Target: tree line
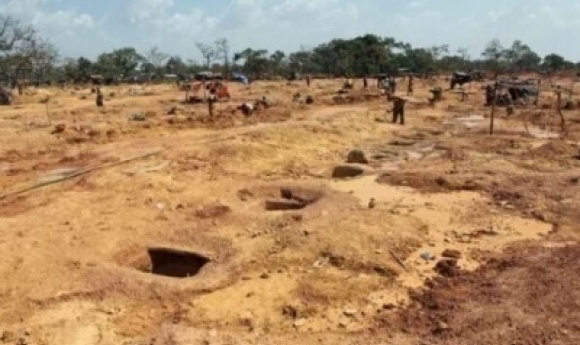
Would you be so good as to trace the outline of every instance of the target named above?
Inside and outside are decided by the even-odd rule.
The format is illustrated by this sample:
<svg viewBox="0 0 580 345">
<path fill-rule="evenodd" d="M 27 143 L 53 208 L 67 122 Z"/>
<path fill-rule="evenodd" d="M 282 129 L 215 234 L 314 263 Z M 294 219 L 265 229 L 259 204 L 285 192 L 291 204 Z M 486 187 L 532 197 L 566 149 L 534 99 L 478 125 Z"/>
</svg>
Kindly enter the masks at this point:
<svg viewBox="0 0 580 345">
<path fill-rule="evenodd" d="M 203 60 L 197 61 L 166 53 L 154 47 L 145 52 L 138 52 L 135 48 L 126 47 L 103 53 L 93 60 L 85 57 L 71 58 L 61 58 L 53 45 L 38 34 L 34 28 L 11 17 L 0 15 L 0 78 L 11 80 L 21 78 L 40 81 L 49 80 L 83 81 L 94 75 L 123 79 L 152 79 L 170 76 L 184 79 L 202 71 L 219 72 L 229 76 L 233 72 L 242 73 L 254 79 L 261 78 L 286 77 L 297 74 L 305 74 L 344 77 L 355 77 L 394 73 L 402 69 L 419 74 L 423 73 L 480 70 L 504 73 L 531 71 L 551 72 L 580 70 L 580 62 L 574 63 L 555 53 L 542 57 L 520 40 L 516 40 L 510 46 L 504 47 L 498 39 L 490 41 L 479 57 L 471 58 L 466 48 L 450 51 L 448 44 L 428 47 L 415 47 L 406 42 L 398 41 L 394 38 L 368 34 L 350 39 L 335 39 L 312 48 L 303 48 L 289 54 L 282 51 L 269 52 L 265 49 L 248 48 L 232 54 L 228 40 L 224 38 L 211 42 L 196 42 L 195 48 Z"/>
</svg>

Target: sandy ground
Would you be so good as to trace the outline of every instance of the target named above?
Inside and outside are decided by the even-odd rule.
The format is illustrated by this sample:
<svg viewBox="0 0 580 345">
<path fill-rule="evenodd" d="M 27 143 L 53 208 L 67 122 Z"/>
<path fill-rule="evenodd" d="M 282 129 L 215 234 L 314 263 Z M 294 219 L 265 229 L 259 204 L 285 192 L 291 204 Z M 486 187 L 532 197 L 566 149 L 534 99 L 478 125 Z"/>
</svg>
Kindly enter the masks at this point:
<svg viewBox="0 0 580 345">
<path fill-rule="evenodd" d="M 208 120 L 206 105 L 183 104 L 184 94 L 172 86 L 124 86 L 105 88 L 106 107 L 96 109 L 90 90 L 30 90 L 12 106 L 0 108 L 0 341 L 10 344 L 289 344 L 299 341 L 305 344 L 576 344 L 580 338 L 578 323 L 578 232 L 580 201 L 580 112 L 565 111 L 569 132 L 562 138 L 554 111 L 519 109 L 510 117 L 498 108 L 494 136 L 488 134 L 489 114 L 477 85 L 472 85 L 470 99 L 460 103 L 458 94 L 446 93 L 444 101 L 431 108 L 426 102 L 430 85 L 419 81 L 407 110 L 407 126 L 391 125 L 387 101 L 374 90 L 355 90 L 337 99 L 338 81 L 316 81 L 309 90 L 303 83 L 259 82 L 250 87 L 232 86 L 233 100 L 217 104 L 215 117 Z M 240 103 L 266 96 L 275 104 L 247 118 L 235 109 Z M 346 165 L 350 150 L 361 149 L 369 162 Z M 292 94 L 313 95 L 314 105 L 292 103 Z M 551 104 L 550 94 L 543 95 L 540 104 Z M 339 178 L 335 169 L 357 176 Z"/>
</svg>

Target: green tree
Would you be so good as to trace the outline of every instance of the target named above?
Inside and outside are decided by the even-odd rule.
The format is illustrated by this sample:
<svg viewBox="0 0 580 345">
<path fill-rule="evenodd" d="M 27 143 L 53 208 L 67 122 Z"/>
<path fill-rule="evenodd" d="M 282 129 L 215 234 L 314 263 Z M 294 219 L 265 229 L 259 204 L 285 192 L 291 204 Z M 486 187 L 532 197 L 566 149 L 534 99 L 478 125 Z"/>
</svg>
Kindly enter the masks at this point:
<svg viewBox="0 0 580 345">
<path fill-rule="evenodd" d="M 270 71 L 273 74 L 280 75 L 285 73 L 286 65 L 286 59 L 285 61 L 286 56 L 284 52 L 277 50 L 279 51 L 277 51 L 270 55 L 269 59 Z"/>
<path fill-rule="evenodd" d="M 183 76 L 187 74 L 188 72 L 188 65 L 183 61 L 181 57 L 177 56 L 171 56 L 167 61 L 164 67 L 164 71 L 167 73 L 171 74 L 175 74 Z"/>
<path fill-rule="evenodd" d="M 142 66 L 142 70 L 146 71 L 148 73 L 160 73 L 164 63 L 165 63 L 170 56 L 162 51 L 157 47 L 153 47 L 146 53 L 146 57 L 147 63 L 144 63 L 144 66 Z"/>
<path fill-rule="evenodd" d="M 268 50 L 255 50 L 248 48 L 243 51 L 234 55 L 234 60 L 237 62 L 241 62 L 243 59 L 243 64 L 242 68 L 245 73 L 254 77 L 255 78 L 259 78 L 267 71 L 268 67 Z"/>
<path fill-rule="evenodd" d="M 34 72 L 38 78 L 44 78 L 44 74 L 54 68 L 58 54 L 56 48 L 47 41 L 42 39 L 36 32 L 32 26 L 25 24 L 11 16 L 0 15 L 0 74 L 7 76 L 9 80 L 21 78 L 28 78 L 29 72 Z"/>
<path fill-rule="evenodd" d="M 506 60 L 506 50 L 498 39 L 494 39 L 487 44 L 484 50 L 481 55 L 484 59 L 485 64 L 487 69 L 498 71 L 505 69 L 507 67 Z"/>
<path fill-rule="evenodd" d="M 215 41 L 215 50 L 217 58 L 223 60 L 224 73 L 224 77 L 228 78 L 230 73 L 230 47 L 229 42 L 227 38 L 221 38 Z"/>
<path fill-rule="evenodd" d="M 438 46 L 434 46 L 428 49 L 428 51 L 431 55 L 434 60 L 439 60 L 445 55 L 449 54 L 449 45 L 446 44 Z"/>
<path fill-rule="evenodd" d="M 128 77 L 135 73 L 137 67 L 146 60 L 133 48 L 128 47 L 115 50 L 109 53 L 103 53 L 97 58 L 96 67 L 99 72 L 110 77 L 115 77 L 120 76 L 124 78 Z"/>
<path fill-rule="evenodd" d="M 517 71 L 533 70 L 537 69 L 541 61 L 540 56 L 531 49 L 528 45 L 524 44 L 519 40 L 515 40 L 509 49 L 505 50 L 505 56 L 508 63 L 511 68 Z"/>
<path fill-rule="evenodd" d="M 313 49 L 312 60 L 322 73 L 337 75 L 341 76 L 352 75 L 375 74 L 390 68 L 390 60 L 393 55 L 392 49 L 403 46 L 391 38 L 382 38 L 375 35 L 367 34 L 350 40 L 336 39 L 321 45 Z"/>
<path fill-rule="evenodd" d="M 448 55 L 450 56 L 445 56 L 440 59 L 436 64 L 437 68 L 448 72 L 457 71 L 467 70 L 469 67 L 469 61 L 464 58 L 463 56 L 459 55 Z"/>
<path fill-rule="evenodd" d="M 405 52 L 406 61 L 406 65 L 405 67 L 410 69 L 411 71 L 423 73 L 435 68 L 436 64 L 436 59 L 433 55 L 432 51 L 424 48 L 416 48 L 414 49 L 410 49 Z"/>
<path fill-rule="evenodd" d="M 77 74 L 76 78 L 86 79 L 90 77 L 90 76 L 93 72 L 93 62 L 92 62 L 88 59 L 84 57 L 79 57 L 76 63 L 78 71 Z"/>
<path fill-rule="evenodd" d="M 213 61 L 214 63 L 218 57 L 218 52 L 217 52 L 215 47 L 201 42 L 197 42 L 196 45 L 202 56 L 204 61 L 205 65 L 204 65 L 206 69 L 209 69 Z"/>
<path fill-rule="evenodd" d="M 565 58 L 557 54 L 549 54 L 544 57 L 542 65 L 545 68 L 551 71 L 558 71 L 563 70 L 569 67 L 570 67 L 571 63 L 567 61 L 566 60 Z"/>
<path fill-rule="evenodd" d="M 293 73 L 295 72 L 300 73 L 312 73 L 320 71 L 313 62 L 313 52 L 302 47 L 299 51 L 291 53 L 288 57 L 288 72 Z"/>
<path fill-rule="evenodd" d="M 48 76 L 52 73 L 58 58 L 58 52 L 54 45 L 47 41 L 39 38 L 27 42 L 21 50 L 26 57 L 27 65 L 31 68 L 37 82 L 41 82 L 47 79 Z"/>
</svg>

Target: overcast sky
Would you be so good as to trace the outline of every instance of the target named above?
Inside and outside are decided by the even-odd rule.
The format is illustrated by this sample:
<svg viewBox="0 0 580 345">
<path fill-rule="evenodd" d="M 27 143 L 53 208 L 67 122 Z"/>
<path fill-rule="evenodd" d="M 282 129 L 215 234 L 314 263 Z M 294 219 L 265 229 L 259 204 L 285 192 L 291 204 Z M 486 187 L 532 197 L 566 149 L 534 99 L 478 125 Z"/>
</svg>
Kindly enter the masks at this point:
<svg viewBox="0 0 580 345">
<path fill-rule="evenodd" d="M 12 15 L 32 24 L 58 47 L 62 56 L 70 57 L 87 56 L 94 59 L 101 52 L 130 45 L 143 52 L 155 46 L 166 52 L 200 60 L 194 42 L 213 42 L 216 38 L 228 37 L 234 51 L 248 47 L 289 52 L 304 46 L 311 47 L 334 38 L 349 38 L 368 33 L 391 37 L 408 42 L 415 46 L 429 46 L 449 43 L 452 50 L 463 47 L 468 48 L 472 57 L 478 57 L 486 43 L 497 37 L 506 46 L 516 39 L 521 39 L 541 55 L 556 52 L 575 62 L 580 61 L 580 45 L 577 38 L 580 33 L 580 0 L 311 0 L 46 0 L 0 0 L 0 14 Z"/>
</svg>

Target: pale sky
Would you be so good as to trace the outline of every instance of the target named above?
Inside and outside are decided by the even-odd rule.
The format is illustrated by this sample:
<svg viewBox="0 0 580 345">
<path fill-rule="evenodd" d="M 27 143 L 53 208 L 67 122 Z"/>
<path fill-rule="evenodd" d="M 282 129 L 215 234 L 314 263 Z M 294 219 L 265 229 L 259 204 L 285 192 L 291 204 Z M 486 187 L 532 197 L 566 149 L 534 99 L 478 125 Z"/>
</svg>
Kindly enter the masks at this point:
<svg viewBox="0 0 580 345">
<path fill-rule="evenodd" d="M 155 45 L 165 52 L 199 60 L 195 42 L 211 42 L 220 37 L 228 37 L 234 53 L 248 47 L 289 52 L 298 49 L 303 45 L 308 48 L 335 38 L 350 38 L 367 33 L 393 37 L 416 46 L 430 46 L 448 43 L 453 51 L 462 47 L 468 48 L 472 57 L 478 57 L 486 43 L 497 37 L 506 47 L 516 38 L 528 44 L 542 56 L 555 52 L 575 62 L 580 61 L 580 45 L 577 38 L 580 33 L 580 0 L 340 0 L 0 0 L 0 14 L 9 14 L 32 24 L 58 47 L 63 57 L 85 56 L 93 58 L 102 52 L 130 45 L 143 53 Z"/>
</svg>

